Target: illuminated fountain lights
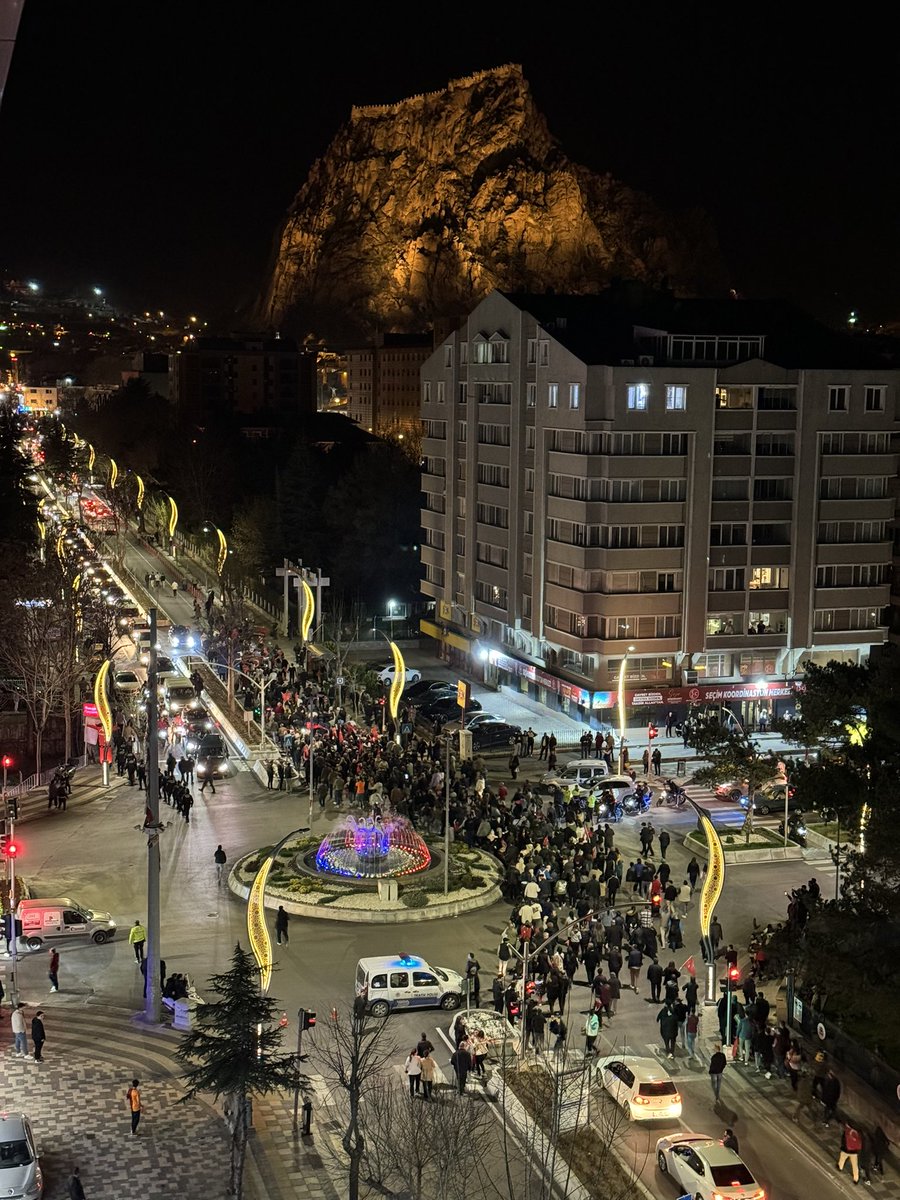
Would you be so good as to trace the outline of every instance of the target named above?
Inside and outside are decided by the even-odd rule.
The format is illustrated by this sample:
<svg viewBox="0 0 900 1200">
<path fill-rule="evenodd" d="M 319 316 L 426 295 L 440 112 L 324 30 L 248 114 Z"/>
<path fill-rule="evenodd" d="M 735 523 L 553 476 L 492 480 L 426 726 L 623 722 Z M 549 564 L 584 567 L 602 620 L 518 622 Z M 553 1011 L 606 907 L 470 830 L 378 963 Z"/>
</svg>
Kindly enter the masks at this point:
<svg viewBox="0 0 900 1200">
<path fill-rule="evenodd" d="M 413 874 L 424 870 L 431 864 L 431 855 L 426 845 L 407 819 L 390 813 L 381 818 L 369 817 L 361 818 L 349 817 L 321 842 L 315 857 L 316 868 L 319 872 L 362 879 L 394 878 Z"/>
</svg>

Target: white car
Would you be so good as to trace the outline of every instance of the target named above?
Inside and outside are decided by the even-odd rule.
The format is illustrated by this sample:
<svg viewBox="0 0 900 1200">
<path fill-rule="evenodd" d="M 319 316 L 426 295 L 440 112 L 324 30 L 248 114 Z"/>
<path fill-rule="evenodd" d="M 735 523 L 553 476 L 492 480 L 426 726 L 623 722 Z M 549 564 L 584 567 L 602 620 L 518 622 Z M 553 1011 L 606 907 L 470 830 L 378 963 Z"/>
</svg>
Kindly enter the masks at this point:
<svg viewBox="0 0 900 1200">
<path fill-rule="evenodd" d="M 133 694 L 141 691 L 144 685 L 144 680 L 132 670 L 123 670 L 115 673 L 114 682 L 116 689 L 120 692 L 126 694 Z"/>
<path fill-rule="evenodd" d="M 597 1060 L 595 1070 L 599 1081 L 615 1102 L 621 1106 L 632 1121 L 675 1120 L 681 1117 L 682 1103 L 676 1084 L 655 1059 L 625 1055 L 604 1057 Z"/>
<path fill-rule="evenodd" d="M 20 1113 L 0 1113 L 0 1186 L 3 1190 L 3 1195 L 37 1200 L 44 1195 L 44 1183 L 40 1162 L 40 1156 L 36 1146 L 32 1129 L 28 1117 Z"/>
<path fill-rule="evenodd" d="M 671 1177 L 680 1191 L 689 1194 L 692 1200 L 766 1200 L 765 1190 L 755 1178 L 738 1154 L 707 1134 L 687 1132 L 658 1139 L 657 1144 L 657 1163 L 661 1174 Z"/>
<path fill-rule="evenodd" d="M 395 667 L 393 663 L 378 672 L 378 678 L 383 685 L 388 686 L 394 682 L 395 674 Z M 422 679 L 421 672 L 414 668 L 407 667 L 405 671 L 405 686 L 417 683 Z"/>
<path fill-rule="evenodd" d="M 603 759 L 579 759 L 570 762 L 553 772 L 549 772 L 543 776 L 542 783 L 545 787 L 552 784 L 562 787 L 576 787 L 586 791 L 598 786 L 602 786 L 603 778 L 611 774 L 607 765 Z"/>
</svg>

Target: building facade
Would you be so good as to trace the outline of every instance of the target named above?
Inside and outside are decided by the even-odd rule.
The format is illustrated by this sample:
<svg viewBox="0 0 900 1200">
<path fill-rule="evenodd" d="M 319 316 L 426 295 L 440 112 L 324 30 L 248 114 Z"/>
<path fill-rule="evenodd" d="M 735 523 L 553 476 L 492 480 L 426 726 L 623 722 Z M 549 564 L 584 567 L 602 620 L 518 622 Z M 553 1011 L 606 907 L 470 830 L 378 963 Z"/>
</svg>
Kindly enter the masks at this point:
<svg viewBox="0 0 900 1200">
<path fill-rule="evenodd" d="M 790 701 L 806 661 L 861 660 L 886 638 L 897 468 L 897 371 L 850 338 L 830 333 L 790 309 L 746 301 L 677 301 L 671 296 L 622 290 L 591 297 L 489 295 L 427 361 L 422 370 L 423 468 L 423 591 L 435 600 L 435 619 L 424 625 L 448 653 L 482 662 L 488 675 L 583 716 L 612 706 L 620 675 L 633 707 L 727 701 L 749 721 Z"/>
<path fill-rule="evenodd" d="M 347 349 L 342 356 L 346 393 L 345 414 L 367 431 L 382 436 L 420 436 L 420 373 L 422 366 L 432 353 L 434 344 L 432 335 L 383 334 L 377 337 L 370 346 Z"/>
<path fill-rule="evenodd" d="M 243 338 L 201 337 L 170 357 L 171 396 L 179 408 L 194 415 L 199 423 L 217 415 L 241 417 L 261 413 L 307 414 L 316 412 L 316 355 L 314 350 L 300 350 L 292 339 L 252 337 Z"/>
</svg>

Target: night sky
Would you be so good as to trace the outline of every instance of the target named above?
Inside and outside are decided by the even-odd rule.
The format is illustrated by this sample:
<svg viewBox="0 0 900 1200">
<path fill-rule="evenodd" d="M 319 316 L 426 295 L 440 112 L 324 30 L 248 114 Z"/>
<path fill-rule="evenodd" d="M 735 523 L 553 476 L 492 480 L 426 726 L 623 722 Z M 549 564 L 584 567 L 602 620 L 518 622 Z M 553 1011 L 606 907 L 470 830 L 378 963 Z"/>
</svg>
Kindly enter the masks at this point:
<svg viewBox="0 0 900 1200">
<path fill-rule="evenodd" d="M 280 219 L 315 158 L 323 152 L 354 104 L 385 103 L 437 88 L 459 75 L 509 62 L 520 63 L 552 131 L 570 158 L 648 191 L 665 207 L 704 206 L 717 230 L 734 288 L 748 296 L 783 296 L 828 319 L 839 320 L 855 307 L 865 323 L 900 319 L 898 53 L 893 32 L 845 11 L 830 27 L 819 8 L 814 32 L 781 16 L 790 6 L 641 5 L 554 31 L 552 11 L 517 7 L 471 11 L 443 7 L 367 6 L 361 19 L 343 6 L 259 1 L 241 4 L 26 0 L 0 122 L 4 172 L 0 270 L 57 285 L 103 285 L 114 303 L 188 310 L 216 320 L 250 300 L 260 287 Z"/>
</svg>

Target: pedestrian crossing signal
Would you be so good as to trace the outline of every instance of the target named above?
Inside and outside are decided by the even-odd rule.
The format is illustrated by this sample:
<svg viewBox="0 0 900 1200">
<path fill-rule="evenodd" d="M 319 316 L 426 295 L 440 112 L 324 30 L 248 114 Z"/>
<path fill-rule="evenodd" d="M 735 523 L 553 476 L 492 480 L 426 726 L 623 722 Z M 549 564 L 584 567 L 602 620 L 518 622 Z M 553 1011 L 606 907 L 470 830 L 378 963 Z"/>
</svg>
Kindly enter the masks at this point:
<svg viewBox="0 0 900 1200">
<path fill-rule="evenodd" d="M 651 741 L 657 737 L 658 737 L 658 729 L 654 724 L 650 723 L 648 726 L 648 740 Z"/>
</svg>

